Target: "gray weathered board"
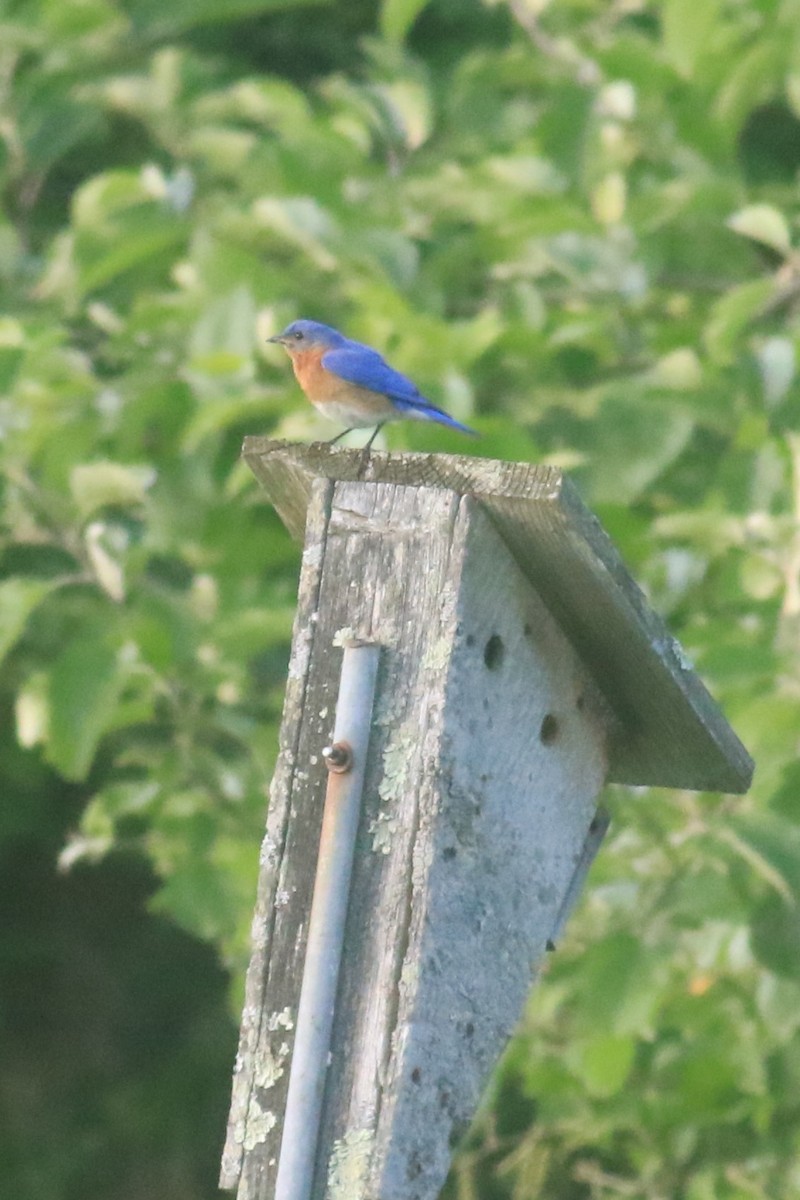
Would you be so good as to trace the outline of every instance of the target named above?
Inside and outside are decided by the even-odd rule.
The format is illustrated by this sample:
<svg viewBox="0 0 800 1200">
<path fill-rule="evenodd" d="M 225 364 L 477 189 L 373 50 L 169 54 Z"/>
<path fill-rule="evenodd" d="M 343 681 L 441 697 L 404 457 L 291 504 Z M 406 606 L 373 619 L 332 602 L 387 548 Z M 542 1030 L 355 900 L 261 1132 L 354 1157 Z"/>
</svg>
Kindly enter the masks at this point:
<svg viewBox="0 0 800 1200">
<path fill-rule="evenodd" d="M 312 484 L 291 662 L 253 926 L 253 942 L 221 1182 L 242 1200 L 272 1200 L 325 788 L 321 750 L 331 735 L 341 659 L 337 645 L 354 638 L 381 645 L 381 656 L 313 1196 L 321 1200 L 434 1200 L 446 1176 L 452 1147 L 468 1124 L 495 1063 L 523 1010 L 539 959 L 557 927 L 607 770 L 607 732 L 614 719 L 582 661 L 518 566 L 478 502 L 445 488 L 316 480 Z"/>
<path fill-rule="evenodd" d="M 555 468 L 461 456 L 374 453 L 367 459 L 358 451 L 317 443 L 310 445 L 279 442 L 260 437 L 247 437 L 242 453 L 293 536 L 302 540 L 313 479 L 383 482 L 442 489 L 476 498 L 491 518 L 511 552 L 594 677 L 618 718 L 618 729 L 610 747 L 609 779 L 620 783 L 742 792 L 750 785 L 753 762 L 708 693 L 681 648 L 649 606 L 607 535 L 562 472 Z"/>
</svg>

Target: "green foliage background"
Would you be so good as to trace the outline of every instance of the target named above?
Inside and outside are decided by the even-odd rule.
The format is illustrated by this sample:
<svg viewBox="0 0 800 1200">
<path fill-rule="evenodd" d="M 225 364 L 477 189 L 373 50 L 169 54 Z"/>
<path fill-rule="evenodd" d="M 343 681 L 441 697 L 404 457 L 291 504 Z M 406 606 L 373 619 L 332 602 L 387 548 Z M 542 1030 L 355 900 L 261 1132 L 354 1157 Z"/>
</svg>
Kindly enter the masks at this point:
<svg viewBox="0 0 800 1200">
<path fill-rule="evenodd" d="M 800 830 L 798 823 L 800 712 L 800 307 L 800 25 L 794 0 L 357 0 L 313 5 L 274 0 L 8 0 L 0 6 L 0 451 L 3 465 L 0 546 L 0 1153 L 3 1193 L 21 1200 L 214 1196 L 264 811 L 289 642 L 299 555 L 236 457 L 245 432 L 307 439 L 332 433 L 304 405 L 269 335 L 298 314 L 322 319 L 382 348 L 432 396 L 483 433 L 475 448 L 442 428 L 394 427 L 387 444 L 566 465 L 758 760 L 748 798 L 613 789 L 614 832 L 447 1185 L 450 1199 L 773 1200 L 800 1196 Z"/>
</svg>

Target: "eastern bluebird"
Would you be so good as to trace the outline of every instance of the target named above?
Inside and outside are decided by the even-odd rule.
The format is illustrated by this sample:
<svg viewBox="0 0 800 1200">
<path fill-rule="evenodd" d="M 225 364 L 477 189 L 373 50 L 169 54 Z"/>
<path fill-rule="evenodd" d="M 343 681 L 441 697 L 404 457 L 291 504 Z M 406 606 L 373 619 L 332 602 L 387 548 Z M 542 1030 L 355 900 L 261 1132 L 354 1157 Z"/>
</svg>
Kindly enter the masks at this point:
<svg viewBox="0 0 800 1200">
<path fill-rule="evenodd" d="M 299 319 L 290 324 L 284 331 L 267 341 L 282 344 L 291 358 L 295 376 L 307 397 L 317 410 L 327 417 L 344 424 L 346 428 L 332 440 L 331 445 L 351 429 L 376 426 L 364 449 L 368 451 L 379 430 L 389 421 L 406 418 L 435 421 L 475 436 L 475 432 L 459 422 L 426 399 L 409 379 L 391 367 L 375 349 L 347 338 L 332 327 L 311 320 Z"/>
</svg>

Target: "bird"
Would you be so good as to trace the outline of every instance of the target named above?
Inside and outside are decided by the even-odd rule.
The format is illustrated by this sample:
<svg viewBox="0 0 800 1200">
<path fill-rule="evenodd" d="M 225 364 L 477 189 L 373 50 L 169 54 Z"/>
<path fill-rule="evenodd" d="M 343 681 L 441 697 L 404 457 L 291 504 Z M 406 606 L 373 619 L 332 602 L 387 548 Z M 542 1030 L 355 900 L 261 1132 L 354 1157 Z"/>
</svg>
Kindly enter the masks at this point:
<svg viewBox="0 0 800 1200">
<path fill-rule="evenodd" d="M 406 418 L 433 421 L 473 436 L 478 434 L 424 397 L 412 381 L 389 365 L 376 349 L 348 338 L 336 329 L 317 321 L 301 318 L 292 322 L 280 333 L 266 340 L 284 347 L 290 357 L 296 379 L 308 399 L 321 414 L 344 424 L 345 428 L 330 441 L 331 445 L 353 429 L 376 426 L 363 450 L 367 454 L 380 429 L 389 421 Z"/>
</svg>

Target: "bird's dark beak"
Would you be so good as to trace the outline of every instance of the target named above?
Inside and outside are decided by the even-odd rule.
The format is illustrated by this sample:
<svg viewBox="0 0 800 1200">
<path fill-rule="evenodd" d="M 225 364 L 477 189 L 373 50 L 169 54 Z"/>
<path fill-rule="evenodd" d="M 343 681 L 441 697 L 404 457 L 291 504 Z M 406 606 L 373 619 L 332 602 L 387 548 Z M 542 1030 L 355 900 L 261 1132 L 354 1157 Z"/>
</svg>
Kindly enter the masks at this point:
<svg viewBox="0 0 800 1200">
<path fill-rule="evenodd" d="M 285 344 L 285 339 L 282 334 L 278 334 L 273 336 L 266 339 L 267 343 Z"/>
</svg>

